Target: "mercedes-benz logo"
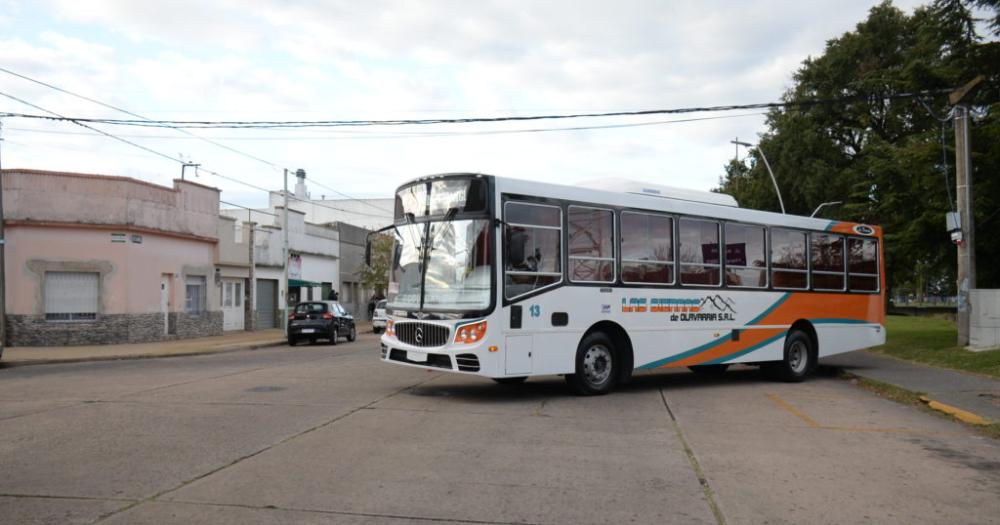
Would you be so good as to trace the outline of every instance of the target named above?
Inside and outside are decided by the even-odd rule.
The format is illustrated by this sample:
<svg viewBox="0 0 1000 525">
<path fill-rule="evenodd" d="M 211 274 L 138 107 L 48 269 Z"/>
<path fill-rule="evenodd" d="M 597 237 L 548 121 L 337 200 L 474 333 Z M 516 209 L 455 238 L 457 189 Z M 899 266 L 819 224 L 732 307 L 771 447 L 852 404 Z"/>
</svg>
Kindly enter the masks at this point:
<svg viewBox="0 0 1000 525">
<path fill-rule="evenodd" d="M 415 334 L 415 339 L 416 343 L 420 344 L 423 340 L 423 331 L 422 327 L 418 326 L 416 329 Z"/>
</svg>

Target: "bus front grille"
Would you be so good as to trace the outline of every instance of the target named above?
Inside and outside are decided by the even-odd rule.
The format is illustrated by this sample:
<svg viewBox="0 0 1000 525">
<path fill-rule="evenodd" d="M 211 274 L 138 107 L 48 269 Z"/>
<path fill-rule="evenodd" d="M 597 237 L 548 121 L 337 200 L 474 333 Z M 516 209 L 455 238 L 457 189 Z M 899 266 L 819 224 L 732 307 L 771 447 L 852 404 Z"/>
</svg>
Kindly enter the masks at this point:
<svg viewBox="0 0 1000 525">
<path fill-rule="evenodd" d="M 473 354 L 460 354 L 455 356 L 455 360 L 458 368 L 460 371 L 471 372 L 478 372 L 480 369 L 480 364 L 477 356 Z"/>
<path fill-rule="evenodd" d="M 402 342 L 411 345 L 419 347 L 438 347 L 443 346 L 447 343 L 450 332 L 448 327 L 428 323 L 418 322 L 397 322 L 395 326 L 396 337 Z"/>
</svg>

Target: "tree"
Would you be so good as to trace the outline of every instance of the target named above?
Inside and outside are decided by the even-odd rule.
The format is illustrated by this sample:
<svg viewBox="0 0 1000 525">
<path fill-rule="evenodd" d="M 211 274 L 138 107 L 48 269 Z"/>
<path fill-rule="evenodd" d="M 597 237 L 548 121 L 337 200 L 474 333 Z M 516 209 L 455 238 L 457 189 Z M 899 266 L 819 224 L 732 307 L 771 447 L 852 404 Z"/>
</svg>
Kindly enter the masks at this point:
<svg viewBox="0 0 1000 525">
<path fill-rule="evenodd" d="M 999 244 L 984 240 L 1000 237 L 1000 218 L 995 215 L 1000 202 L 1000 185 L 995 174 L 1000 170 L 1000 96 L 1000 43 L 983 41 L 975 31 L 974 19 L 966 5 L 956 0 L 940 0 L 906 15 L 887 1 L 875 6 L 855 29 L 827 42 L 823 55 L 804 60 L 783 100 L 792 103 L 848 98 L 847 102 L 794 105 L 770 111 L 759 143 L 773 167 L 789 213 L 807 215 L 822 202 L 843 201 L 841 208 L 823 210 L 828 217 L 882 225 L 885 230 L 886 263 L 891 285 L 904 288 L 931 282 L 953 282 L 956 254 L 944 228 L 944 214 L 954 208 L 953 135 L 948 119 L 947 92 L 981 73 L 988 78 L 973 104 L 980 110 L 972 125 L 976 223 L 979 260 L 1000 256 Z M 778 203 L 758 151 L 752 150 L 746 162 L 727 165 L 718 190 L 735 196 L 743 206 L 778 211 Z M 979 265 L 979 287 L 1000 286 L 1000 266 Z M 907 94 L 934 90 L 934 95 L 911 97 Z"/>
<path fill-rule="evenodd" d="M 394 242 L 392 236 L 380 234 L 371 237 L 371 265 L 362 264 L 359 270 L 363 287 L 374 290 L 376 295 L 384 296 L 388 286 L 389 273 Z"/>
</svg>

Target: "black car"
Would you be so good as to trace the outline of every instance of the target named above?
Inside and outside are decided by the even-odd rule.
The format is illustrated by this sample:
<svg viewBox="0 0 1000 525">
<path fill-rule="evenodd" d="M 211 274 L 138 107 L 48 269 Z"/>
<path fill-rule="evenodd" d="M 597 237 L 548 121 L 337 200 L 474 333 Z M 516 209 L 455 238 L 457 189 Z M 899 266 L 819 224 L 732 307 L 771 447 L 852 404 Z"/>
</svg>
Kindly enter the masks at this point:
<svg viewBox="0 0 1000 525">
<path fill-rule="evenodd" d="M 311 301 L 297 304 L 289 316 L 288 339 L 288 344 L 294 346 L 298 341 L 306 340 L 312 343 L 319 339 L 328 339 L 332 345 L 336 345 L 339 337 L 346 337 L 348 341 L 353 341 L 357 338 L 354 318 L 336 301 Z"/>
</svg>

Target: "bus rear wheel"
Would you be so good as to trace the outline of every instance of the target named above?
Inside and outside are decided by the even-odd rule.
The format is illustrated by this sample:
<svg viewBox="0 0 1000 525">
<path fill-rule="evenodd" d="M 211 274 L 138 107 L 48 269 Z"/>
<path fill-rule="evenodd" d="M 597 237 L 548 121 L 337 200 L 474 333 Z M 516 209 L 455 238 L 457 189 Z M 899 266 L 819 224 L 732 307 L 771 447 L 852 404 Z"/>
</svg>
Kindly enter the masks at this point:
<svg viewBox="0 0 1000 525">
<path fill-rule="evenodd" d="M 782 361 L 768 363 L 764 364 L 764 370 L 777 380 L 788 382 L 802 382 L 816 366 L 818 358 L 817 351 L 810 337 L 801 330 L 793 330 L 786 336 L 784 350 L 784 357 Z"/>
<path fill-rule="evenodd" d="M 610 392 L 615 385 L 618 365 L 614 343 L 604 332 L 593 332 L 585 337 L 578 347 L 574 374 L 567 374 L 565 378 L 570 387 L 579 395 L 602 395 Z"/>
</svg>

